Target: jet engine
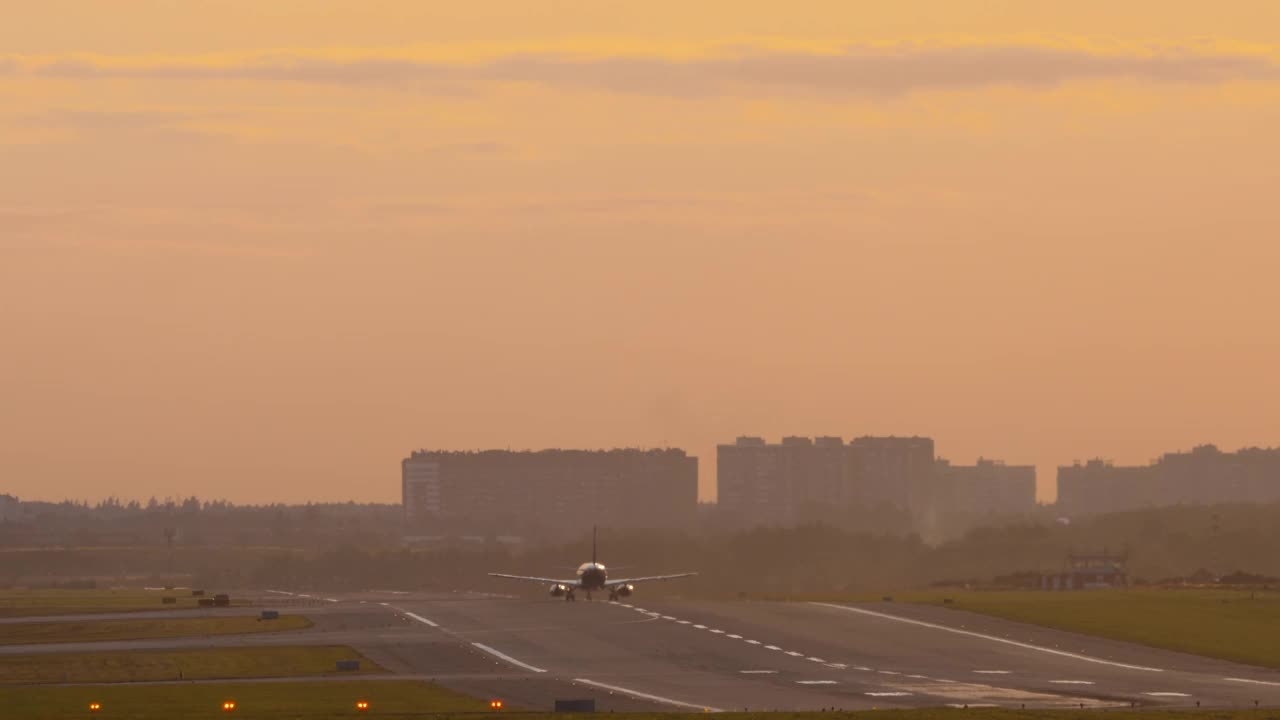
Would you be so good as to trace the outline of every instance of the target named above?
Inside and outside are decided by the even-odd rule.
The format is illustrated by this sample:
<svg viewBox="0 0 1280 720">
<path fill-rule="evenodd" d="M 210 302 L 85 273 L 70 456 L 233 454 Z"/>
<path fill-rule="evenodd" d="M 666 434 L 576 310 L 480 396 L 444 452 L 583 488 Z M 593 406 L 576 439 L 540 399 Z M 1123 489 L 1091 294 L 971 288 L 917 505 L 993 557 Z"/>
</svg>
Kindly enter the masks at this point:
<svg viewBox="0 0 1280 720">
<path fill-rule="evenodd" d="M 562 597 L 566 595 L 569 589 L 563 584 L 552 584 L 549 591 L 552 597 Z"/>
<path fill-rule="evenodd" d="M 631 584 L 624 584 L 617 587 L 616 594 L 619 597 L 629 597 L 635 589 L 635 586 Z"/>
</svg>

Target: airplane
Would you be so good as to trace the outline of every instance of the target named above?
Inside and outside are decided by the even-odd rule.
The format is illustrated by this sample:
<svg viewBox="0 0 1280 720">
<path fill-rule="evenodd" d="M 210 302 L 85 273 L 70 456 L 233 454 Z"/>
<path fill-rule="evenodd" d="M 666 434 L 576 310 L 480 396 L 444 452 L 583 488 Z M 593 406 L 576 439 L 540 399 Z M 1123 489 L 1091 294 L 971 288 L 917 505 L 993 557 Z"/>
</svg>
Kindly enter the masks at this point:
<svg viewBox="0 0 1280 720">
<path fill-rule="evenodd" d="M 592 600 L 592 591 L 609 591 L 609 601 L 615 602 L 622 598 L 628 597 L 636 590 L 635 583 L 675 579 L 697 575 L 693 572 L 676 574 L 609 580 L 605 566 L 597 561 L 596 527 L 593 527 L 592 558 L 590 562 L 582 564 L 577 570 L 577 578 L 571 580 L 492 573 L 488 573 L 490 576 L 531 582 L 549 583 L 551 597 L 564 597 L 567 602 L 576 602 L 575 593 L 580 590 L 585 593 L 588 601 Z"/>
</svg>

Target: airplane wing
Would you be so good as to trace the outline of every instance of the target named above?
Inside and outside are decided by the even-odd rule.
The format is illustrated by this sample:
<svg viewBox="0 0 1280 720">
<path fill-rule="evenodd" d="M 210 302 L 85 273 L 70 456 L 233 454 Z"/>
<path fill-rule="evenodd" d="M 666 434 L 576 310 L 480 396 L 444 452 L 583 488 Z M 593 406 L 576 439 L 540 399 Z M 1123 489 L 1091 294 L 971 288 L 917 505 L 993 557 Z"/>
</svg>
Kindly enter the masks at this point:
<svg viewBox="0 0 1280 720">
<path fill-rule="evenodd" d="M 696 572 L 655 576 L 650 576 L 609 580 L 605 583 L 605 587 L 612 587 L 625 584 L 633 584 L 643 582 L 667 580 L 688 577 L 697 575 Z"/>
<path fill-rule="evenodd" d="M 555 584 L 564 585 L 568 587 L 578 587 L 580 580 L 575 578 L 571 580 L 528 576 L 521 576 L 497 573 L 488 573 L 488 575 L 501 578 L 548 584 Z"/>
</svg>

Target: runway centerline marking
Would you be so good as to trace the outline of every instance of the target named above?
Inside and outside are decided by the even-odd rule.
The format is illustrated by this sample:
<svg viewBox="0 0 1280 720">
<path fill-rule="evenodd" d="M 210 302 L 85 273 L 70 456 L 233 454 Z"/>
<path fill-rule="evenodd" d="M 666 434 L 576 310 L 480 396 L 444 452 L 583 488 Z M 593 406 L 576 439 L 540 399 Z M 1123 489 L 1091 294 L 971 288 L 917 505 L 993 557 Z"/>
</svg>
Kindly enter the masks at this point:
<svg viewBox="0 0 1280 720">
<path fill-rule="evenodd" d="M 692 621 L 684 620 L 678 620 L 677 623 L 679 624 L 686 625 L 690 625 Z"/>
<path fill-rule="evenodd" d="M 676 618 L 672 616 L 666 615 L 661 615 L 662 619 L 667 620 L 676 620 Z"/>
<path fill-rule="evenodd" d="M 901 673 L 895 671 L 883 670 L 882 670 L 877 671 L 881 674 L 892 675 L 901 675 Z"/>
<path fill-rule="evenodd" d="M 774 645 L 766 645 L 765 648 L 771 650 L 775 651 L 779 651 L 783 650 L 779 647 Z"/>
<path fill-rule="evenodd" d="M 906 618 L 870 610 L 822 602 L 812 602 L 811 604 L 880 618 L 977 638 L 1009 645 L 1021 648 L 1104 665 L 1146 672 L 1163 672 L 1163 669 L 1116 662 L 1081 654 L 1053 649 L 1000 637 L 923 621 Z"/>
<path fill-rule="evenodd" d="M 1094 685 L 1095 681 L 1081 680 L 1051 680 L 1050 683 L 1053 684 L 1076 685 Z"/>
<path fill-rule="evenodd" d="M 973 672 L 977 674 L 985 674 L 1002 675 L 1006 675 L 1011 674 L 1011 671 L 1005 670 L 974 670 Z"/>
<path fill-rule="evenodd" d="M 1155 697 L 1190 697 L 1190 694 L 1178 692 L 1169 692 L 1147 692 L 1142 694 Z"/>
<path fill-rule="evenodd" d="M 742 674 L 777 674 L 778 670 L 757 669 L 753 670 L 740 670 L 739 672 Z"/>
<path fill-rule="evenodd" d="M 820 658 L 811 656 L 806 658 L 808 660 L 812 662 L 821 663 L 825 663 L 826 661 Z"/>
<path fill-rule="evenodd" d="M 828 666 L 833 668 L 842 670 L 848 667 L 846 664 L 840 663 L 828 663 Z"/>
<path fill-rule="evenodd" d="M 742 635 L 732 634 L 727 634 L 726 637 L 733 639 L 742 639 Z"/>
<path fill-rule="evenodd" d="M 634 698 L 648 700 L 674 706 L 714 712 L 723 712 L 718 708 L 691 703 L 642 692 L 619 686 L 611 685 L 583 678 L 574 678 L 573 682 L 580 683 L 630 696 Z"/>
<path fill-rule="evenodd" d="M 473 641 L 473 646 L 491 655 L 518 667 L 537 673 L 546 673 L 547 670 L 525 663 L 487 645 Z"/>
<path fill-rule="evenodd" d="M 714 634 L 725 634 L 725 631 L 718 629 L 711 629 L 708 631 Z"/>
<path fill-rule="evenodd" d="M 695 624 L 691 627 L 693 627 L 696 629 L 707 629 L 707 626 L 700 624 Z"/>
<path fill-rule="evenodd" d="M 752 639 L 747 639 L 743 642 L 754 645 L 760 645 L 761 643 L 762 642 Z"/>
<path fill-rule="evenodd" d="M 786 654 L 793 657 L 802 657 L 804 653 L 800 653 L 795 651 L 786 651 L 785 654 Z"/>
<path fill-rule="evenodd" d="M 913 693 L 902 691 L 874 691 L 870 692 L 865 692 L 864 695 L 875 697 L 902 697 L 909 696 Z"/>
<path fill-rule="evenodd" d="M 839 684 L 834 680 L 799 680 L 795 683 L 803 685 L 830 685 Z"/>
</svg>

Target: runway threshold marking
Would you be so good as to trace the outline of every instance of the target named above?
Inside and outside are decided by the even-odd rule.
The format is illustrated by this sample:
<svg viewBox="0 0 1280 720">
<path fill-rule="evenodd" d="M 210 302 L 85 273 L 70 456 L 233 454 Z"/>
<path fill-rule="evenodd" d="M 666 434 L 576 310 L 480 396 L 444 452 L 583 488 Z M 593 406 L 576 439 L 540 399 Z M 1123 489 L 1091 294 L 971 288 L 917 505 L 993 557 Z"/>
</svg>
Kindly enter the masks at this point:
<svg viewBox="0 0 1280 720">
<path fill-rule="evenodd" d="M 607 684 L 584 678 L 574 678 L 573 682 L 579 683 L 615 692 L 638 699 L 648 700 L 659 703 L 680 707 L 711 712 L 723 712 L 721 709 L 673 699 L 642 692 L 619 686 Z"/>
<path fill-rule="evenodd" d="M 1163 672 L 1163 669 L 1123 663 L 1107 660 L 1086 655 L 1053 649 L 1000 637 L 923 621 L 893 615 L 870 610 L 823 602 L 811 602 L 810 604 L 894 621 L 1001 643 L 1021 648 L 1104 665 L 1146 672 Z"/>
<path fill-rule="evenodd" d="M 482 643 L 472 642 L 473 646 L 510 664 L 537 673 L 547 673 L 546 669 L 540 668 L 521 661 L 491 647 Z"/>
</svg>

